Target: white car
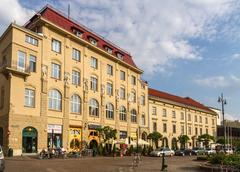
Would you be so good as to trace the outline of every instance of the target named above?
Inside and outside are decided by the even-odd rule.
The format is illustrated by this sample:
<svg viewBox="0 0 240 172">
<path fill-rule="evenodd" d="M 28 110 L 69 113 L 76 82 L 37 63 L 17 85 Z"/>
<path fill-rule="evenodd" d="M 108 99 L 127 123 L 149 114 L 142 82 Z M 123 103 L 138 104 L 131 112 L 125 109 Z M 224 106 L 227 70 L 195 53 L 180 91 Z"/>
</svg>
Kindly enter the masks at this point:
<svg viewBox="0 0 240 172">
<path fill-rule="evenodd" d="M 211 148 L 206 148 L 204 152 L 206 155 L 216 154 L 216 150 Z"/>
<path fill-rule="evenodd" d="M 174 151 L 168 148 L 159 148 L 155 150 L 150 153 L 151 156 L 155 156 L 159 157 L 163 155 L 164 153 L 166 157 L 167 156 L 173 156 L 175 154 Z"/>
<path fill-rule="evenodd" d="M 2 148 L 0 145 L 0 172 L 4 172 L 5 166 L 5 162 Z"/>
</svg>

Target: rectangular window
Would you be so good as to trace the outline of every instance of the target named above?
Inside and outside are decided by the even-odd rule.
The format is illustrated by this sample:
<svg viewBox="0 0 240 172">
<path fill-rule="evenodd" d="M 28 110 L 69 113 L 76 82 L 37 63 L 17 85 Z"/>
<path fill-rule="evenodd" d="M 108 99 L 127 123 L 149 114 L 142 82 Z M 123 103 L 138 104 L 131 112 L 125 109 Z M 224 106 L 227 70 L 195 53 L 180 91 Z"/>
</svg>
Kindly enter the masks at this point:
<svg viewBox="0 0 240 172">
<path fill-rule="evenodd" d="M 212 119 L 212 125 L 215 125 L 215 121 L 216 120 Z"/>
<path fill-rule="evenodd" d="M 157 130 L 157 123 L 155 122 L 153 122 L 153 132 L 156 132 Z"/>
<path fill-rule="evenodd" d="M 107 74 L 109 75 L 113 75 L 113 66 L 108 64 L 107 67 Z"/>
<path fill-rule="evenodd" d="M 194 119 L 195 117 L 194 121 L 197 122 L 198 122 L 197 118 L 198 120 L 197 115 L 195 115 Z"/>
<path fill-rule="evenodd" d="M 107 85 L 107 95 L 108 95 L 112 96 L 113 94 L 113 84 L 108 82 Z"/>
<path fill-rule="evenodd" d="M 61 66 L 55 63 L 52 63 L 52 70 L 51 77 L 56 79 L 60 79 L 61 75 Z"/>
<path fill-rule="evenodd" d="M 182 124 L 181 129 L 181 134 L 184 135 L 184 126 Z"/>
<path fill-rule="evenodd" d="M 188 121 L 191 121 L 191 114 L 188 114 Z"/>
<path fill-rule="evenodd" d="M 174 123 L 172 127 L 173 127 L 172 130 L 173 128 L 173 133 L 176 133 L 176 125 Z"/>
<path fill-rule="evenodd" d="M 172 111 L 172 118 L 176 118 L 176 112 L 174 111 Z"/>
<path fill-rule="evenodd" d="M 1 87 L 1 95 L 0 108 L 1 110 L 4 106 L 5 92 L 5 91 L 4 87 Z"/>
<path fill-rule="evenodd" d="M 181 120 L 184 120 L 184 114 L 185 113 L 181 112 Z"/>
<path fill-rule="evenodd" d="M 25 92 L 25 106 L 30 107 L 34 107 L 35 105 L 35 90 L 27 89 L 26 87 Z"/>
<path fill-rule="evenodd" d="M 198 135 L 198 128 L 196 126 L 195 131 L 195 135 Z"/>
<path fill-rule="evenodd" d="M 131 83 L 132 85 L 136 85 L 136 77 L 132 75 L 131 78 Z"/>
<path fill-rule="evenodd" d="M 165 123 L 163 123 L 163 132 L 166 133 L 167 131 L 167 124 Z"/>
<path fill-rule="evenodd" d="M 73 70 L 72 73 L 72 84 L 75 85 L 80 85 L 80 72 Z"/>
<path fill-rule="evenodd" d="M 205 121 L 205 123 L 208 124 L 208 118 L 206 116 Z"/>
<path fill-rule="evenodd" d="M 98 69 L 98 60 L 96 58 L 92 57 L 91 58 L 91 67 L 95 69 Z"/>
<path fill-rule="evenodd" d="M 202 128 L 200 128 L 200 135 L 202 135 Z"/>
<path fill-rule="evenodd" d="M 145 96 L 143 95 L 141 95 L 141 101 L 140 99 L 141 105 L 143 105 L 144 107 L 145 103 Z"/>
<path fill-rule="evenodd" d="M 30 72 L 36 72 L 36 57 L 32 55 L 30 55 L 29 62 L 30 68 Z"/>
<path fill-rule="evenodd" d="M 146 123 L 145 114 L 143 112 L 141 120 L 143 121 L 141 121 L 142 125 L 145 125 Z"/>
<path fill-rule="evenodd" d="M 199 116 L 199 123 L 202 123 L 202 116 Z"/>
<path fill-rule="evenodd" d="M 157 114 L 157 108 L 156 107 L 152 107 L 152 115 L 156 116 Z"/>
<path fill-rule="evenodd" d="M 167 110 L 165 109 L 163 109 L 163 117 L 167 117 Z"/>
<path fill-rule="evenodd" d="M 125 99 L 126 93 L 125 92 L 125 88 L 121 87 L 120 90 L 120 97 L 121 99 Z"/>
<path fill-rule="evenodd" d="M 119 133 L 120 139 L 126 139 L 127 137 L 127 132 L 125 131 L 120 131 Z"/>
<path fill-rule="evenodd" d="M 61 53 L 61 42 L 55 39 L 52 39 L 52 51 L 59 53 Z"/>
<path fill-rule="evenodd" d="M 17 69 L 20 71 L 25 72 L 26 62 L 26 53 L 22 52 L 23 51 L 18 51 L 18 56 Z"/>
<path fill-rule="evenodd" d="M 82 60 L 81 59 L 81 52 L 78 50 L 74 48 L 73 47 L 72 54 L 72 59 L 78 61 Z"/>
<path fill-rule="evenodd" d="M 190 130 L 192 130 L 190 125 L 189 127 L 188 125 L 188 135 L 191 135 L 192 131 Z"/>
<path fill-rule="evenodd" d="M 28 35 L 27 36 L 26 34 L 25 39 L 26 42 L 36 46 L 38 46 L 38 40 Z"/>
<path fill-rule="evenodd" d="M 93 77 L 91 77 L 90 84 L 90 89 L 94 91 L 97 91 L 98 89 L 98 82 L 97 78 Z"/>
<path fill-rule="evenodd" d="M 208 134 L 208 129 L 206 127 L 206 134 Z"/>
<path fill-rule="evenodd" d="M 120 71 L 120 79 L 124 81 L 125 81 L 125 72 L 124 71 Z"/>
</svg>

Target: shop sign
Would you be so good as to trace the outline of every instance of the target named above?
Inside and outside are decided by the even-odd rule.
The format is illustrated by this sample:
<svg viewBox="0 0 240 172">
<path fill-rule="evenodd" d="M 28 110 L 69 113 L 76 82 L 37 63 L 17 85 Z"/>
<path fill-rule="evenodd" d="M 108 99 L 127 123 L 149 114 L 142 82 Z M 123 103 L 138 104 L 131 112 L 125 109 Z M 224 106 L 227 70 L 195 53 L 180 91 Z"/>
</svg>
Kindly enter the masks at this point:
<svg viewBox="0 0 240 172">
<path fill-rule="evenodd" d="M 62 132 L 62 126 L 60 125 L 54 125 L 50 124 L 49 126 L 48 124 L 48 133 L 52 133 L 53 132 L 55 134 L 61 134 Z"/>
<path fill-rule="evenodd" d="M 136 132 L 132 132 L 131 134 L 131 138 L 136 139 L 137 139 L 137 135 Z"/>
<path fill-rule="evenodd" d="M 90 129 L 96 129 L 101 128 L 101 125 L 91 124 L 89 124 L 88 127 Z"/>
</svg>

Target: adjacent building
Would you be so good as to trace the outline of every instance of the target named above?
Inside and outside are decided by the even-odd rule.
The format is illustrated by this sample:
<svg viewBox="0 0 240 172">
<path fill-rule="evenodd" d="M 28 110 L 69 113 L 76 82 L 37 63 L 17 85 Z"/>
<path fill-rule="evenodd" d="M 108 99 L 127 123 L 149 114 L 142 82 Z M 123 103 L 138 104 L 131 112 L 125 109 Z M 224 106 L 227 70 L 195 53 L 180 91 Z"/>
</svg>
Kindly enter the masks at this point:
<svg viewBox="0 0 240 172">
<path fill-rule="evenodd" d="M 211 110 L 207 107 L 194 100 L 189 97 L 181 97 L 164 92 L 149 88 L 149 118 L 150 123 L 149 128 L 150 132 L 157 131 L 163 135 L 163 138 L 161 142 L 164 147 L 168 146 L 169 147 L 175 149 L 181 145 L 177 142 L 179 135 L 187 135 L 190 139 L 188 143 L 188 147 L 190 148 L 198 146 L 201 146 L 197 139 L 199 135 L 205 134 L 209 134 L 216 137 L 216 130 L 217 114 Z"/>
<path fill-rule="evenodd" d="M 71 150 L 80 147 L 82 141 L 86 141 L 91 146 L 98 144 L 99 138 L 96 129 L 102 126 L 109 126 L 117 129 L 118 133 L 118 138 L 125 138 L 129 136 L 136 140 L 136 132 L 140 124 L 141 127 L 139 134 L 148 133 L 148 84 L 140 79 L 143 71 L 136 66 L 130 54 L 108 41 L 104 39 L 89 29 L 68 18 L 52 7 L 46 6 L 29 20 L 23 27 L 12 23 L 3 34 L 0 39 L 0 95 L 1 99 L 0 114 L 1 143 L 5 149 L 13 148 L 15 156 L 24 153 L 31 153 L 36 152 L 48 146 L 58 147 L 62 146 Z"/>
</svg>

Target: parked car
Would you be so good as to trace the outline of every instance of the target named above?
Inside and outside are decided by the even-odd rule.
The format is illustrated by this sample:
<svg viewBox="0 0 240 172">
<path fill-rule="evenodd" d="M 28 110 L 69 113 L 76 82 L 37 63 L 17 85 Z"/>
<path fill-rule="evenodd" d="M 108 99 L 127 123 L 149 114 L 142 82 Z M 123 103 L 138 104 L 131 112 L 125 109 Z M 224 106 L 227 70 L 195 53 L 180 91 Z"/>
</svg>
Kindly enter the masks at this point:
<svg viewBox="0 0 240 172">
<path fill-rule="evenodd" d="M 1 145 L 0 148 L 0 172 L 4 172 L 5 167 L 5 163 L 3 151 Z"/>
<path fill-rule="evenodd" d="M 199 155 L 200 153 L 200 155 L 205 153 L 205 149 L 204 148 L 196 147 L 192 149 L 193 156 L 194 155 Z"/>
<path fill-rule="evenodd" d="M 189 156 L 193 155 L 193 151 L 190 149 L 179 149 L 181 150 L 176 150 L 175 153 L 175 155 L 180 156 L 190 155 Z"/>
<path fill-rule="evenodd" d="M 150 156 L 158 156 L 158 157 L 163 155 L 163 153 L 167 156 L 173 156 L 174 155 L 174 151 L 168 148 L 159 148 L 155 150 L 150 153 Z"/>
<path fill-rule="evenodd" d="M 216 150 L 211 148 L 206 148 L 204 152 L 206 155 L 216 154 Z"/>
<path fill-rule="evenodd" d="M 225 149 L 225 153 L 228 154 L 233 154 L 233 150 L 231 149 Z"/>
</svg>

